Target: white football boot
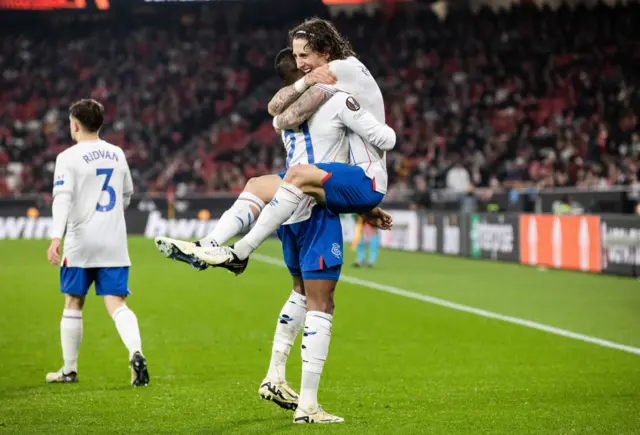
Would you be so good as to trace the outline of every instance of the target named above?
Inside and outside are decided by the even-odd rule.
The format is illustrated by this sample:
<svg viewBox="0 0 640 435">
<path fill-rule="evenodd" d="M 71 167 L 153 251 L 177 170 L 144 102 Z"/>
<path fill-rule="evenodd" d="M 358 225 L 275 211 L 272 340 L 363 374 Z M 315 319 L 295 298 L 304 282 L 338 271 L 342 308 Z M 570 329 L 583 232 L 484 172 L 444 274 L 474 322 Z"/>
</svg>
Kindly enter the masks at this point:
<svg viewBox="0 0 640 435">
<path fill-rule="evenodd" d="M 344 418 L 333 415 L 327 413 L 318 405 L 315 410 L 306 410 L 299 407 L 295 411 L 293 419 L 293 423 L 298 424 L 306 424 L 317 423 L 321 424 L 336 423 L 340 423 L 344 422 Z"/>
<path fill-rule="evenodd" d="M 50 372 L 46 374 L 46 383 L 76 383 L 79 381 L 78 377 L 77 372 L 73 371 L 66 373 L 63 372 L 63 368 L 56 372 Z"/>
<path fill-rule="evenodd" d="M 210 266 L 224 268 L 236 275 L 238 275 L 244 272 L 248 264 L 249 258 L 242 260 L 235 254 L 233 245 L 229 246 L 213 247 L 198 247 L 193 250 L 194 255 L 198 261 Z"/>
<path fill-rule="evenodd" d="M 296 410 L 298 403 L 298 394 L 290 387 L 286 381 L 282 382 L 277 382 L 273 381 L 268 378 L 265 378 L 260 385 L 259 392 L 261 399 L 271 401 L 284 409 L 291 410 Z"/>
<path fill-rule="evenodd" d="M 168 258 L 174 260 L 184 262 L 190 265 L 194 268 L 200 271 L 205 269 L 209 266 L 197 258 L 194 253 L 197 249 L 201 249 L 196 242 L 185 241 L 162 236 L 155 237 L 155 243 L 158 250 Z"/>
</svg>

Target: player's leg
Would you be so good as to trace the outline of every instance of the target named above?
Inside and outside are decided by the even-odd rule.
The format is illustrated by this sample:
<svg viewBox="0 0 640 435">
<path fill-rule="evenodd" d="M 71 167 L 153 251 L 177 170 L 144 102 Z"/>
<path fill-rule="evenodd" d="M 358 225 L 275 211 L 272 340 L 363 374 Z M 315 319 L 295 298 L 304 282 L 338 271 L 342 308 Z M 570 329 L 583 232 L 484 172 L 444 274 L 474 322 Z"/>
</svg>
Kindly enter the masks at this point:
<svg viewBox="0 0 640 435">
<path fill-rule="evenodd" d="M 296 165 L 288 170 L 269 204 L 264 209 L 249 232 L 239 241 L 235 243 L 233 249 L 228 248 L 214 249 L 199 257 L 207 263 L 213 265 L 241 265 L 250 255 L 256 249 L 276 230 L 293 215 L 307 195 L 312 196 L 321 202 L 325 201 L 322 186 L 322 179 L 327 173 L 313 165 Z M 286 180 L 291 180 L 299 184 L 304 184 L 306 190 L 302 190 Z M 305 174 L 298 176 L 299 172 Z"/>
<path fill-rule="evenodd" d="M 208 265 L 194 256 L 194 250 L 199 246 L 210 247 L 222 245 L 239 233 L 250 228 L 264 207 L 274 197 L 282 178 L 276 174 L 272 174 L 250 179 L 247 183 L 244 190 L 230 208 L 221 217 L 212 231 L 200 241 L 194 242 L 179 240 L 163 236 L 155 237 L 155 243 L 158 249 L 168 258 L 186 263 L 199 270 L 207 269 Z"/>
<path fill-rule="evenodd" d="M 60 325 L 60 334 L 64 365 L 61 369 L 56 372 L 47 373 L 46 378 L 47 383 L 72 383 L 78 381 L 78 355 L 83 333 L 83 326 L 82 311 L 86 295 L 93 280 L 93 270 L 74 267 L 61 266 L 60 271 L 60 285 L 61 291 L 65 296 L 64 308 Z"/>
<path fill-rule="evenodd" d="M 297 242 L 298 233 L 302 228 L 302 224 L 280 226 L 277 233 L 282 243 L 283 257 L 293 281 L 293 290 L 281 310 L 278 317 L 268 372 L 259 387 L 259 394 L 262 399 L 269 400 L 286 409 L 296 409 L 298 401 L 298 395 L 288 384 L 286 380 L 286 365 L 290 351 L 295 339 L 303 324 L 306 311 L 306 297 L 300 267 L 298 243 Z"/>
<path fill-rule="evenodd" d="M 369 267 L 375 266 L 377 260 L 379 245 L 379 241 L 380 237 L 376 229 L 373 229 L 374 233 L 371 236 L 369 242 L 369 262 L 368 260 Z"/>
<path fill-rule="evenodd" d="M 281 182 L 281 178 L 276 174 L 270 174 L 268 175 L 252 178 L 248 181 L 243 192 L 239 196 L 235 203 L 223 214 L 211 233 L 199 241 L 201 246 L 220 246 L 241 232 L 249 229 L 261 213 L 265 205 L 273 199 Z"/>
<path fill-rule="evenodd" d="M 288 170 L 273 200 L 267 205 L 251 230 L 231 248 L 227 247 L 217 248 L 196 255 L 207 264 L 244 270 L 246 259 L 283 223 L 293 215 L 305 195 L 314 195 L 334 213 L 359 213 L 371 210 L 379 204 L 384 195 L 376 191 L 374 181 L 368 178 L 361 168 L 339 163 L 324 163 L 315 165 L 296 165 Z"/>
<path fill-rule="evenodd" d="M 283 180 L 296 187 L 306 194 L 314 197 L 319 202 L 325 204 L 333 212 L 338 214 L 349 213 L 362 213 L 372 210 L 382 201 L 384 195 L 376 191 L 375 180 L 368 177 L 362 168 L 341 163 L 319 163 L 311 165 L 299 165 L 289 168 Z"/>
<path fill-rule="evenodd" d="M 357 267 L 361 267 L 364 264 L 366 255 L 366 242 L 367 244 L 366 238 L 363 234 L 359 242 L 358 241 L 357 250 L 357 257 L 356 261 L 354 265 Z"/>
<path fill-rule="evenodd" d="M 305 197 L 305 192 L 287 181 L 289 174 L 293 171 L 295 172 L 294 168 L 289 168 L 272 200 L 265 208 L 258 218 L 254 226 L 241 240 L 234 244 L 234 253 L 240 261 L 248 258 L 251 253 L 256 249 L 275 231 L 294 214 L 300 203 Z"/>
<path fill-rule="evenodd" d="M 129 353 L 129 360 L 132 372 L 131 385 L 136 386 L 146 386 L 149 382 L 149 377 L 146 359 L 142 352 L 142 343 L 137 316 L 126 304 L 126 298 L 130 293 L 128 287 L 129 267 L 98 268 L 96 279 L 96 294 L 104 297 L 105 307 L 112 318 L 119 334 Z"/>
<path fill-rule="evenodd" d="M 286 366 L 291 349 L 296 338 L 304 323 L 306 311 L 306 299 L 304 292 L 303 279 L 299 276 L 292 276 L 294 288 L 281 310 L 278 317 L 273 343 L 271 358 L 267 374 L 261 383 L 259 390 L 259 394 L 262 399 L 271 401 L 285 409 L 295 410 L 298 403 L 298 395 L 289 385 L 286 379 Z"/>
<path fill-rule="evenodd" d="M 302 341 L 302 374 L 300 395 L 296 412 L 294 416 L 294 423 L 324 423 L 343 422 L 342 418 L 329 414 L 322 409 L 318 402 L 318 391 L 322 372 L 328 356 L 332 327 L 334 307 L 334 291 L 338 280 L 324 279 L 305 279 L 305 289 L 307 293 L 307 310 Z M 327 269 L 320 276 L 327 276 L 333 274 L 339 274 L 339 266 Z M 305 272 L 305 278 L 314 276 Z"/>
<path fill-rule="evenodd" d="M 320 379 L 329 350 L 334 309 L 334 291 L 340 274 L 343 261 L 342 250 L 343 246 L 341 222 L 338 216 L 321 207 L 315 207 L 312 216 L 306 224 L 305 234 L 300 251 L 302 273 L 307 301 L 307 309 L 302 340 L 302 374 L 300 398 L 294 417 L 294 423 L 331 423 L 344 421 L 342 418 L 326 413 L 318 403 L 318 391 Z"/>
</svg>

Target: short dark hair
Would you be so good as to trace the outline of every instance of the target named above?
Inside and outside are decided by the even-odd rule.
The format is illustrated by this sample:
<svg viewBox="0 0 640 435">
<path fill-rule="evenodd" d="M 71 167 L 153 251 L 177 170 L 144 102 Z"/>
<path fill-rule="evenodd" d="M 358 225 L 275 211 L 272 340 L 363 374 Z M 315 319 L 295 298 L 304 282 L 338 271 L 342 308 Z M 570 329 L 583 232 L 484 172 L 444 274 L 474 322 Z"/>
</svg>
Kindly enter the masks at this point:
<svg viewBox="0 0 640 435">
<path fill-rule="evenodd" d="M 295 59 L 293 56 L 293 52 L 291 48 L 287 47 L 278 53 L 275 58 L 274 65 L 276 72 L 288 85 L 294 83 L 298 79 L 302 77 L 303 73 L 297 68 Z"/>
<path fill-rule="evenodd" d="M 330 60 L 346 59 L 347 57 L 356 55 L 347 39 L 342 36 L 337 30 L 333 24 L 326 20 L 315 17 L 306 20 L 292 29 L 289 33 L 289 37 L 292 42 L 295 39 L 306 39 L 310 48 L 317 53 L 328 54 Z"/>
<path fill-rule="evenodd" d="M 78 120 L 87 131 L 93 133 L 98 131 L 102 127 L 104 120 L 104 107 L 98 101 L 91 99 L 82 99 L 75 102 L 69 107 L 69 115 Z"/>
</svg>

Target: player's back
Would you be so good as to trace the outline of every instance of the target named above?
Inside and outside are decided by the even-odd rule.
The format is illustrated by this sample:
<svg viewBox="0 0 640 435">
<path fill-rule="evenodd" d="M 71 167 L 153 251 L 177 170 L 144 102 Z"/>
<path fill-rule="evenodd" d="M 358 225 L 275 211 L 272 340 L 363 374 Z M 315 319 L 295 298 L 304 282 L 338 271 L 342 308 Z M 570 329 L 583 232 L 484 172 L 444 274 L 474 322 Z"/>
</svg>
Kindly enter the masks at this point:
<svg viewBox="0 0 640 435">
<path fill-rule="evenodd" d="M 346 59 L 332 61 L 329 65 L 332 72 L 336 75 L 337 81 L 333 88 L 347 93 L 352 96 L 381 123 L 385 123 L 385 118 L 384 101 L 382 93 L 376 81 L 363 63 L 354 56 L 351 56 Z"/>
<path fill-rule="evenodd" d="M 378 122 L 385 123 L 384 99 L 378 84 L 364 64 L 355 57 L 351 56 L 346 59 L 333 61 L 329 64 L 337 79 L 334 89 L 345 92 L 353 96 L 361 106 L 372 114 Z M 366 142 L 359 136 L 350 131 L 348 135 L 350 146 L 350 164 L 363 168 L 368 177 L 374 180 L 375 189 L 379 192 L 387 193 L 388 176 L 386 166 L 386 153 Z"/>
<path fill-rule="evenodd" d="M 130 265 L 127 246 L 127 236 L 124 215 L 124 197 L 132 195 L 133 189 L 130 171 L 123 151 L 118 147 L 101 140 L 79 142 L 59 155 L 56 164 L 56 178 L 54 182 L 54 195 L 65 191 L 72 194 L 72 204 L 69 215 L 64 250 L 64 256 L 68 267 L 118 267 Z"/>
</svg>

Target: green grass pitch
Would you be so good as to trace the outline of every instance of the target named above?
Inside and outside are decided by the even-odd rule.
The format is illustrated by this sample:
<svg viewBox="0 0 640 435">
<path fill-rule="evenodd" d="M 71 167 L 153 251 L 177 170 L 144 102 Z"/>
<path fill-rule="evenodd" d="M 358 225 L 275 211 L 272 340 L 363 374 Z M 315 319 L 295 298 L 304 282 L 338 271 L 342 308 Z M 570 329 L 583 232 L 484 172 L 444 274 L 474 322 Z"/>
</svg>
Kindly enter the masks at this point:
<svg viewBox="0 0 640 435">
<path fill-rule="evenodd" d="M 277 315 L 291 288 L 286 269 L 252 259 L 246 273 L 238 278 L 219 269 L 199 272 L 161 257 L 150 240 L 130 238 L 130 250 L 133 263 L 130 286 L 133 292 L 129 304 L 138 316 L 151 375 L 151 386 L 137 389 L 130 388 L 127 353 L 100 299 L 91 295 L 84 312 L 84 334 L 79 363 L 79 385 L 46 385 L 44 375 L 62 365 L 58 331 L 63 301 L 58 289 L 58 271 L 46 263 L 47 241 L 0 241 L 0 434 L 109 433 L 257 434 L 288 433 L 396 434 L 640 434 L 640 356 L 347 283 L 338 284 L 332 344 L 320 387 L 320 402 L 328 411 L 346 418 L 342 425 L 300 427 L 292 424 L 292 414 L 258 398 L 258 386 L 266 372 Z M 640 348 L 640 289 L 633 279 L 539 270 L 522 266 L 383 250 L 376 270 L 359 270 L 345 265 L 343 274 Z M 293 387 L 300 386 L 299 342 L 295 345 L 287 372 Z M 278 258 L 279 244 L 270 240 L 259 252 Z M 347 252 L 347 265 L 354 259 Z"/>
</svg>

